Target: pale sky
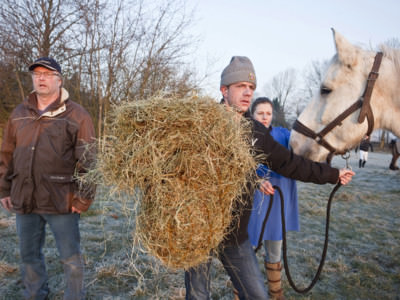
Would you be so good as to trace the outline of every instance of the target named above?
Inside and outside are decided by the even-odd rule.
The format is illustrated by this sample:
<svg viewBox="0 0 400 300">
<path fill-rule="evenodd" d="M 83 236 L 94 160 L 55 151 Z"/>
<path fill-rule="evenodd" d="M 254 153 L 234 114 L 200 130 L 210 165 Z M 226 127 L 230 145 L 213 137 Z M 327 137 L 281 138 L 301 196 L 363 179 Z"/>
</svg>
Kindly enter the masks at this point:
<svg viewBox="0 0 400 300">
<path fill-rule="evenodd" d="M 192 32 L 201 36 L 201 40 L 193 59 L 201 73 L 206 69 L 214 73 L 209 80 L 203 85 L 212 96 L 220 98 L 219 87 L 220 75 L 223 69 L 234 55 L 248 56 L 253 62 L 256 72 L 258 83 L 257 90 L 261 92 L 262 87 L 275 75 L 289 68 L 294 68 L 301 72 L 314 61 L 319 61 L 331 58 L 335 53 L 331 28 L 335 29 L 352 43 L 369 49 L 392 38 L 400 39 L 400 0 L 333 0 L 329 1 L 319 0 L 283 0 L 279 1 L 265 0 L 189 0 L 189 5 L 196 7 L 195 14 L 197 22 Z M 206 62 L 212 62 L 211 66 Z"/>
</svg>

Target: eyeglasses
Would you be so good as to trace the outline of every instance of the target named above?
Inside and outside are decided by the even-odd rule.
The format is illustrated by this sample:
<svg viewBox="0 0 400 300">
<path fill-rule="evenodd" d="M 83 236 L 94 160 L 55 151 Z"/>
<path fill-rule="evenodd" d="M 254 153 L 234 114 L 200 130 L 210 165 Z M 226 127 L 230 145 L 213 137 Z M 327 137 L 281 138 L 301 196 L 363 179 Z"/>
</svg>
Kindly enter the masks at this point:
<svg viewBox="0 0 400 300">
<path fill-rule="evenodd" d="M 30 72 L 32 75 L 34 77 L 41 78 L 39 77 L 43 76 L 43 78 L 49 78 L 53 76 L 59 76 L 59 73 L 55 72 L 37 72 L 34 71 Z"/>
</svg>

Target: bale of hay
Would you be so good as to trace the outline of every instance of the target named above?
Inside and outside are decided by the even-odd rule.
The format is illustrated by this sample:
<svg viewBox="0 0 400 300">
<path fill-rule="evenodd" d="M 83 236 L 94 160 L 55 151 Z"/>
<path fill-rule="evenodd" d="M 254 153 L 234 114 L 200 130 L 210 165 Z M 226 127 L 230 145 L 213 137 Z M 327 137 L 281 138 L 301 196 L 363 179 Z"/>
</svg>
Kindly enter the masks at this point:
<svg viewBox="0 0 400 300">
<path fill-rule="evenodd" d="M 225 107 L 210 99 L 202 98 L 188 98 L 180 99 L 155 97 L 141 101 L 127 102 L 115 107 L 108 117 L 107 138 L 99 154 L 97 165 L 97 173 L 102 175 L 103 184 L 114 186 L 118 190 L 133 193 L 139 188 L 141 192 L 136 219 L 136 237 L 147 250 L 169 268 L 187 268 L 198 265 L 208 259 L 211 251 L 221 243 L 233 218 L 232 209 L 245 187 L 248 175 L 255 172 L 256 164 L 250 152 L 249 144 L 247 140 L 249 125 L 245 120 L 238 120 L 235 112 L 227 111 Z"/>
</svg>

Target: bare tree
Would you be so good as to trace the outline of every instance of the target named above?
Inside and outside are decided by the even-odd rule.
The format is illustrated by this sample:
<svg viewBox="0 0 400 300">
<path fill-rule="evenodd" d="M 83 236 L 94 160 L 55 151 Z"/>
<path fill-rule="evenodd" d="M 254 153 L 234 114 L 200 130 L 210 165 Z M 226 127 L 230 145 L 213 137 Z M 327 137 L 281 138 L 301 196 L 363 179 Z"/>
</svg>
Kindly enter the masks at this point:
<svg viewBox="0 0 400 300">
<path fill-rule="evenodd" d="M 280 120 L 280 125 L 287 127 L 287 122 L 286 118 L 291 112 L 288 103 L 294 99 L 295 94 L 297 91 L 297 73 L 294 69 L 290 68 L 280 73 L 273 77 L 271 81 L 266 84 L 263 89 L 267 96 L 274 100 L 274 109 L 275 119 Z M 276 108 L 279 107 L 279 110 Z"/>
<path fill-rule="evenodd" d="M 103 133 L 104 118 L 110 105 L 126 99 L 144 99 L 159 91 L 172 94 L 186 94 L 197 88 L 192 79 L 192 74 L 188 66 L 183 63 L 183 58 L 187 53 L 189 47 L 194 40 L 184 34 L 193 18 L 183 9 L 183 2 L 175 1 L 159 1 L 155 4 L 145 6 L 144 1 L 120 1 L 109 3 L 96 1 L 96 6 L 89 11 L 84 20 L 85 39 L 83 52 L 77 65 L 81 81 L 86 85 L 79 88 L 87 91 L 85 96 L 89 95 L 91 105 L 96 112 L 97 125 L 99 134 Z"/>
<path fill-rule="evenodd" d="M 327 59 L 322 61 L 312 61 L 305 69 L 303 77 L 301 78 L 301 82 L 293 101 L 294 115 L 296 119 L 304 109 L 307 104 L 319 90 L 322 82 L 325 71 L 328 66 L 329 62 Z"/>
<path fill-rule="evenodd" d="M 323 77 L 327 67 L 328 67 L 329 62 L 328 60 L 324 60 L 322 61 L 313 61 L 306 70 L 305 72 L 304 79 L 304 93 L 306 97 L 306 99 L 311 99 L 314 95 L 316 91 L 319 91 L 321 84 L 323 80 Z"/>
<path fill-rule="evenodd" d="M 142 99 L 159 92 L 184 95 L 197 89 L 190 66 L 184 62 L 184 57 L 190 53 L 196 41 L 185 33 L 193 20 L 192 13 L 185 10 L 185 0 L 166 0 L 150 2 L 142 0 L 119 0 L 115 1 L 97 0 L 3 0 L 4 3 L 0 9 L 0 63 L 6 64 L 13 72 L 14 78 L 19 88 L 19 103 L 29 89 L 26 85 L 26 65 L 38 56 L 51 56 L 60 61 L 63 67 L 64 85 L 70 92 L 71 98 L 85 106 L 96 120 L 99 136 L 103 133 L 104 117 L 111 104 L 127 99 Z"/>
<path fill-rule="evenodd" d="M 12 61 L 17 73 L 30 62 L 35 58 L 42 56 L 47 56 L 51 55 L 60 60 L 71 54 L 71 48 L 68 47 L 68 42 L 75 33 L 76 25 L 82 17 L 78 6 L 80 1 L 74 0 L 61 1 L 57 0 L 4 0 L 3 4 L 0 9 L 0 50 L 4 61 Z"/>
<path fill-rule="evenodd" d="M 71 36 L 76 35 L 74 30 L 81 17 L 80 11 L 78 5 L 79 1 L 71 0 L 65 1 L 45 0 L 3 0 L 0 9 L 0 58 L 2 69 L 0 70 L 3 86 L 0 108 L 2 111 L 0 123 L 4 122 L 13 108 L 24 98 L 31 88 L 30 76 L 26 72 L 27 65 L 35 58 L 42 56 L 47 56 L 51 55 L 60 60 L 72 54 L 67 42 Z"/>
</svg>

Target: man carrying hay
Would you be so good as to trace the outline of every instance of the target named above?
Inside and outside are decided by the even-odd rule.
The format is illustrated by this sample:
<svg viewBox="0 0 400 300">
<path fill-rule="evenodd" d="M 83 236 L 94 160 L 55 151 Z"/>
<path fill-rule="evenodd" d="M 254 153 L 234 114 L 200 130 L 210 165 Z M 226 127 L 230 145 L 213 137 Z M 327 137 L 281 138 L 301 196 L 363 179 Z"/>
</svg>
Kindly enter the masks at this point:
<svg viewBox="0 0 400 300">
<path fill-rule="evenodd" d="M 53 59 L 48 57 L 41 57 L 28 67 L 32 77 L 34 91 L 12 112 L 4 132 L 0 156 L 0 202 L 7 211 L 16 212 L 16 223 L 21 261 L 22 281 L 25 287 L 24 299 L 48 299 L 49 291 L 43 248 L 45 240 L 45 228 L 47 223 L 53 233 L 64 270 L 66 286 L 63 298 L 73 300 L 84 299 L 83 271 L 84 265 L 80 249 L 80 236 L 79 225 L 80 213 L 88 209 L 94 198 L 94 185 L 79 185 L 74 178 L 75 173 L 86 173 L 94 155 L 94 148 L 90 146 L 89 153 L 86 146 L 94 142 L 95 134 L 91 117 L 83 107 L 69 99 L 68 93 L 62 86 L 61 66 Z"/>
<path fill-rule="evenodd" d="M 256 85 L 256 77 L 252 63 L 247 57 L 239 56 L 234 56 L 227 67 L 222 71 L 220 87 L 223 97 L 223 103 L 230 109 L 236 111 L 239 117 L 248 118 L 252 125 L 251 139 L 254 152 L 260 163 L 267 165 L 274 171 L 292 179 L 320 184 L 329 183 L 335 184 L 339 181 L 343 184 L 347 184 L 355 173 L 350 170 L 333 168 L 328 165 L 311 161 L 296 155 L 282 146 L 273 139 L 264 125 L 254 120 L 250 120 L 250 115 L 248 111 Z M 240 218 L 231 222 L 229 233 L 218 249 L 217 254 L 229 276 L 240 299 L 269 299 L 254 251 L 248 239 L 247 227 L 252 207 L 253 192 L 251 188 L 241 196 L 243 201 L 239 201 L 234 213 L 240 213 Z M 186 299 L 210 299 L 210 272 L 211 260 L 207 262 L 188 269 L 185 273 Z M 263 182 L 260 189 L 267 194 L 273 193 L 273 189 L 268 182 Z"/>
</svg>

